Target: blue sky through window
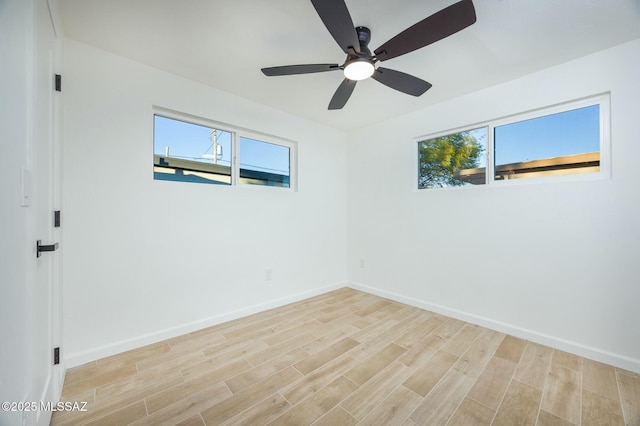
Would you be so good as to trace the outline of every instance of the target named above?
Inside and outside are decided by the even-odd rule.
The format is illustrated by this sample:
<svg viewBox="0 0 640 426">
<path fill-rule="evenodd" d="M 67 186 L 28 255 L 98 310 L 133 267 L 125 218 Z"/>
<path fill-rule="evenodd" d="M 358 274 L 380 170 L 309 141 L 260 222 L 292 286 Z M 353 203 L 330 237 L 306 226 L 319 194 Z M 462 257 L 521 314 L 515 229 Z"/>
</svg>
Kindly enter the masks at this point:
<svg viewBox="0 0 640 426">
<path fill-rule="evenodd" d="M 211 163 L 213 162 L 213 128 L 185 122 L 156 115 L 154 119 L 154 154 L 159 155 L 165 155 L 166 147 L 169 147 L 169 156 L 182 159 Z M 217 159 L 217 164 L 230 166 L 231 162 L 231 133 L 216 129 L 217 143 L 222 147 L 221 152 Z"/>
<path fill-rule="evenodd" d="M 499 165 L 592 152 L 598 152 L 600 148 L 600 131 L 599 104 L 586 107 L 527 120 L 496 127 L 494 131 L 495 164 Z"/>
<path fill-rule="evenodd" d="M 256 170 L 285 175 L 289 176 L 290 152 L 290 147 L 279 145 L 242 137 L 240 137 L 240 162 L 241 168 L 246 169 Z"/>
<path fill-rule="evenodd" d="M 154 120 L 154 154 L 164 156 L 169 146 L 169 157 L 209 163 L 213 163 L 214 149 L 214 128 L 155 115 Z M 289 147 L 241 137 L 239 151 L 240 168 L 280 174 L 289 176 L 290 152 Z M 216 164 L 230 166 L 232 153 L 232 134 L 227 131 L 216 129 L 215 133 L 217 144 L 222 148 L 218 152 Z"/>
<path fill-rule="evenodd" d="M 480 128 L 468 131 L 468 133 L 474 137 L 476 141 L 482 148 L 482 152 L 478 160 L 478 166 L 476 167 L 482 168 L 486 167 L 486 162 L 487 140 L 487 127 Z"/>
</svg>

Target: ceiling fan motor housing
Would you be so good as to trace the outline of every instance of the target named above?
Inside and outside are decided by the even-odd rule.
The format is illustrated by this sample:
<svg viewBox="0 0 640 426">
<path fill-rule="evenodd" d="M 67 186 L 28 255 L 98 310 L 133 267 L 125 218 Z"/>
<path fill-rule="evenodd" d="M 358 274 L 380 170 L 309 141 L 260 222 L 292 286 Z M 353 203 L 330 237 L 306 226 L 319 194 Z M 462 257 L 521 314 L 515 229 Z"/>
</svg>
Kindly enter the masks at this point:
<svg viewBox="0 0 640 426">
<path fill-rule="evenodd" d="M 367 54 L 371 57 L 371 53 L 367 46 L 371 39 L 371 32 L 369 28 L 363 26 L 359 26 L 355 28 L 360 44 L 360 48 L 361 52 Z"/>
</svg>

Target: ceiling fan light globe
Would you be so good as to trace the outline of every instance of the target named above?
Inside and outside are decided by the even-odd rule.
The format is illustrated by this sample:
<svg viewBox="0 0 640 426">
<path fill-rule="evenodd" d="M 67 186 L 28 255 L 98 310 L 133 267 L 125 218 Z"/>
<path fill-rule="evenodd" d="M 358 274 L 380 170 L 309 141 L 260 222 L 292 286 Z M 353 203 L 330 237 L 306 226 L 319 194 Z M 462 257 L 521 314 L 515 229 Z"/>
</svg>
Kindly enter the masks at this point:
<svg viewBox="0 0 640 426">
<path fill-rule="evenodd" d="M 355 60 L 350 62 L 345 66 L 344 70 L 344 74 L 347 79 L 355 81 L 363 80 L 372 76 L 375 70 L 374 64 L 369 61 L 365 60 Z"/>
</svg>

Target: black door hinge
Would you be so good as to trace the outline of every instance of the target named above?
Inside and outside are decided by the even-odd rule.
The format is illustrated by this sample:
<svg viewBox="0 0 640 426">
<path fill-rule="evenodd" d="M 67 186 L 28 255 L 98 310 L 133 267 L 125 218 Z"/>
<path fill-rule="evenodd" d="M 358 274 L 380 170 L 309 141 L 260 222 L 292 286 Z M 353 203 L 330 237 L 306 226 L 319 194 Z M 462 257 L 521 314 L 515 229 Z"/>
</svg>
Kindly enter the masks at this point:
<svg viewBox="0 0 640 426">
<path fill-rule="evenodd" d="M 54 227 L 60 227 L 60 217 L 61 213 L 60 210 L 56 210 L 55 212 L 54 210 Z"/>
<path fill-rule="evenodd" d="M 60 349 L 61 348 L 57 347 L 53 349 L 54 359 L 54 365 L 59 365 L 60 363 Z"/>
<path fill-rule="evenodd" d="M 61 75 L 59 74 L 55 74 L 55 90 L 59 92 L 61 92 Z"/>
</svg>

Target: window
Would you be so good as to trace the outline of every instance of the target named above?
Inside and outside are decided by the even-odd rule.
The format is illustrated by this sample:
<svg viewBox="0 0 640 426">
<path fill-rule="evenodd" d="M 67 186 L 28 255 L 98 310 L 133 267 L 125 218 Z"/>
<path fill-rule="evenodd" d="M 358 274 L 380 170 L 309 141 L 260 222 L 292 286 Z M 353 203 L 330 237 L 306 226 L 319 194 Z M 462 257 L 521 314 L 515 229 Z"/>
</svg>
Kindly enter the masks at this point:
<svg viewBox="0 0 640 426">
<path fill-rule="evenodd" d="M 154 180 L 166 180 L 231 185 L 231 147 L 232 133 L 224 130 L 165 117 L 158 115 L 154 115 Z"/>
<path fill-rule="evenodd" d="M 290 147 L 261 141 L 243 137 L 240 137 L 240 183 L 286 187 L 290 187 Z"/>
<path fill-rule="evenodd" d="M 154 114 L 154 180 L 162 180 L 212 184 L 232 186 L 244 184 L 290 188 L 291 184 L 295 144 L 270 137 L 256 136 L 251 132 L 229 126 L 219 126 L 205 120 L 189 117 L 173 118 L 167 115 Z"/>
<path fill-rule="evenodd" d="M 470 185 L 475 184 L 484 184 L 484 178 L 480 179 L 474 178 L 472 173 L 476 173 L 480 170 L 484 171 L 486 167 L 486 149 L 487 127 L 449 134 L 418 142 L 419 175 L 418 184 L 419 189 Z"/>
<path fill-rule="evenodd" d="M 597 172 L 600 170 L 600 104 L 585 107 L 501 125 L 494 128 L 494 136 L 495 180 L 502 180 Z"/>
<path fill-rule="evenodd" d="M 608 169 L 608 94 L 546 109 L 489 122 L 479 128 L 441 135 L 418 141 L 418 189 L 491 184 L 506 181 L 536 178 L 558 180 L 560 176 L 589 174 L 593 176 L 603 176 Z"/>
</svg>

